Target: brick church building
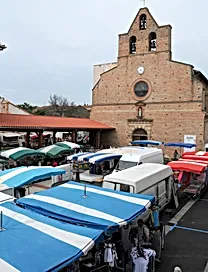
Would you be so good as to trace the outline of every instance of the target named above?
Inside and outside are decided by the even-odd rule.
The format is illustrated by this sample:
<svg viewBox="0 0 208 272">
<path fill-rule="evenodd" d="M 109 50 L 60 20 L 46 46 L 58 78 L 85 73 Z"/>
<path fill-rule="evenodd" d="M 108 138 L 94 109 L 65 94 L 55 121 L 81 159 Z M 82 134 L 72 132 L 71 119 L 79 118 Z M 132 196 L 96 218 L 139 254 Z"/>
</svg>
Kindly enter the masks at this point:
<svg viewBox="0 0 208 272">
<path fill-rule="evenodd" d="M 92 97 L 91 118 L 98 121 L 109 125 L 115 127 L 115 131 L 101 133 L 101 142 L 105 145 L 126 145 L 133 140 L 140 139 L 149 139 L 167 142 L 176 141 L 184 141 L 184 135 L 195 135 L 198 148 L 203 148 L 204 144 L 208 142 L 208 80 L 200 71 L 196 71 L 192 65 L 172 60 L 171 41 L 171 33 L 172 29 L 171 25 L 159 26 L 147 8 L 141 8 L 138 13 L 127 33 L 119 35 L 118 55 L 117 62 L 98 65 L 94 65 L 94 86 L 92 92 Z"/>
</svg>

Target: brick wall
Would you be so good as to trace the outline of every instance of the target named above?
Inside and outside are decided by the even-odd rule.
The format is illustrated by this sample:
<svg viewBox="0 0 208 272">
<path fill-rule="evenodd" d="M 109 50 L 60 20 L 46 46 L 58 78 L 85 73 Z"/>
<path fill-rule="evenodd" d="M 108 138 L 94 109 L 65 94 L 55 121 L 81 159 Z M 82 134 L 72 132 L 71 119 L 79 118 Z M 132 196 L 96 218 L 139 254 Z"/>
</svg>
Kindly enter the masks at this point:
<svg viewBox="0 0 208 272">
<path fill-rule="evenodd" d="M 118 56 L 117 67 L 100 75 L 100 80 L 93 89 L 92 96 L 92 103 L 91 118 L 115 127 L 116 131 L 109 134 L 105 133 L 101 135 L 101 141 L 112 142 L 112 144 L 125 145 L 129 143 L 132 139 L 132 131 L 137 128 L 144 128 L 147 132 L 148 138 L 165 142 L 174 141 L 183 141 L 186 134 L 191 135 L 196 135 L 198 148 L 203 148 L 204 142 L 204 114 L 202 111 L 206 104 L 208 112 L 208 90 L 204 83 L 195 76 L 193 72 L 193 66 L 171 60 L 171 26 L 159 27 L 147 9 L 141 9 L 136 17 L 127 34 L 119 35 L 119 52 Z M 135 96 L 134 90 L 135 83 L 141 80 L 147 81 L 150 90 L 144 100 Z M 149 33 L 153 31 L 157 33 L 157 52 L 149 52 L 148 44 Z M 137 47 L 136 54 L 129 54 L 129 39 L 133 34 L 137 39 Z M 139 30 L 139 21 L 140 15 L 145 13 L 147 17 L 147 28 L 144 30 Z M 143 109 L 143 120 L 137 120 L 139 104 Z M 144 72 L 141 76 L 137 70 L 141 65 L 145 68 Z"/>
</svg>

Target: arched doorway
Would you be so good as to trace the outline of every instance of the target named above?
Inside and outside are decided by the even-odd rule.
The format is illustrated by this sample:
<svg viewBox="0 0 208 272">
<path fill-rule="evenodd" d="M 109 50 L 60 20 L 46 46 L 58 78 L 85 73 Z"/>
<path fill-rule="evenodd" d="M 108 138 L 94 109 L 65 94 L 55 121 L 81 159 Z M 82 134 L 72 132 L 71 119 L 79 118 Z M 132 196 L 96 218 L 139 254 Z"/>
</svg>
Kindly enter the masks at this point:
<svg viewBox="0 0 208 272">
<path fill-rule="evenodd" d="M 132 137 L 132 141 L 139 140 L 147 140 L 148 138 L 147 132 L 143 129 L 137 129 L 133 131 Z"/>
</svg>

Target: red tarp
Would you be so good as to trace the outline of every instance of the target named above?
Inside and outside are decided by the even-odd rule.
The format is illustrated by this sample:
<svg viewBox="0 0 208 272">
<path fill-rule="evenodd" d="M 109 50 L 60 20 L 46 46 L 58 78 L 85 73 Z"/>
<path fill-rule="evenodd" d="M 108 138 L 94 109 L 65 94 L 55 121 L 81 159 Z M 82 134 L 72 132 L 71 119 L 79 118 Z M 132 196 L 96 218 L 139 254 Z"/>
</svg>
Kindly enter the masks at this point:
<svg viewBox="0 0 208 272">
<path fill-rule="evenodd" d="M 201 160 L 197 160 L 185 159 L 179 159 L 179 161 L 193 162 L 197 163 L 204 164 L 207 166 L 208 166 L 208 161 L 203 160 L 205 161 L 203 161 L 201 158 Z"/>
<path fill-rule="evenodd" d="M 208 162 L 208 156 L 204 156 L 190 155 L 186 155 L 181 157 L 184 159 L 189 160 L 204 161 L 204 163 Z"/>
<path fill-rule="evenodd" d="M 192 156 L 203 157 L 208 157 L 208 152 L 204 151 L 196 151 L 198 152 L 194 151 L 192 152 L 186 152 L 182 154 L 182 158 L 184 159 L 188 156 Z"/>
<path fill-rule="evenodd" d="M 200 173 L 204 172 L 205 169 L 207 165 L 203 163 L 196 162 L 182 161 L 178 160 L 180 161 L 173 161 L 168 163 L 168 165 L 173 169 L 171 170 L 178 171 L 183 171 L 195 173 Z"/>
</svg>

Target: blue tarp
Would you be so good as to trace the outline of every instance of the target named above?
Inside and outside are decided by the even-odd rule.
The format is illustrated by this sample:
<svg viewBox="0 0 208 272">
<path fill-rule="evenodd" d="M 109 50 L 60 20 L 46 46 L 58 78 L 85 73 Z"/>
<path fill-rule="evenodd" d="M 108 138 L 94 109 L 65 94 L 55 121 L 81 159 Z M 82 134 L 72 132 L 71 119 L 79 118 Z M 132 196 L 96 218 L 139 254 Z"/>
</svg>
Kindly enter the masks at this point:
<svg viewBox="0 0 208 272">
<path fill-rule="evenodd" d="M 165 144 L 164 145 L 164 146 L 175 147 L 190 148 L 196 147 L 196 144 L 189 143 L 177 142 L 170 142 Z"/>
<path fill-rule="evenodd" d="M 0 184 L 3 184 L 9 187 L 12 187 L 17 188 L 33 182 L 36 181 L 58 175 L 64 174 L 66 171 L 59 168 L 43 166 L 37 167 L 39 166 L 32 166 L 26 167 L 22 166 L 24 167 L 19 167 L 10 169 L 3 171 L 0 172 Z"/>
<path fill-rule="evenodd" d="M 139 144 L 146 145 L 153 145 L 157 146 L 162 145 L 165 143 L 158 141 L 144 140 L 136 140 L 130 143 L 133 145 L 141 145 Z"/>
<path fill-rule="evenodd" d="M 0 231 L 0 272 L 31 272 L 52 271 L 56 271 L 70 264 L 82 255 L 90 250 L 94 246 L 95 241 L 99 242 L 103 239 L 102 231 L 63 223 L 58 221 L 21 208 L 12 203 L 5 203 L 0 205 L 0 209 L 3 213 L 3 228 L 6 230 Z"/>
<path fill-rule="evenodd" d="M 134 194 L 111 190 L 89 185 L 82 184 L 74 182 L 70 182 L 54 188 L 24 197 L 17 200 L 17 203 L 27 208 L 51 217 L 69 222 L 80 224 L 93 228 L 101 229 L 109 233 L 115 230 L 138 217 L 141 214 L 146 211 L 154 200 L 153 196 Z M 86 192 L 87 197 L 84 197 L 84 191 L 86 185 Z"/>
</svg>

